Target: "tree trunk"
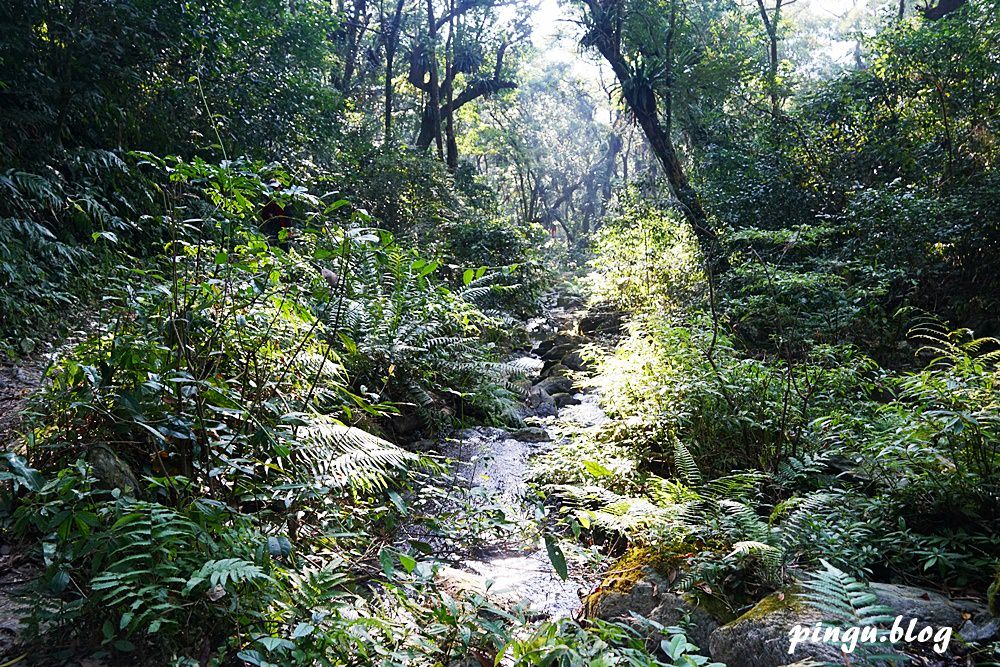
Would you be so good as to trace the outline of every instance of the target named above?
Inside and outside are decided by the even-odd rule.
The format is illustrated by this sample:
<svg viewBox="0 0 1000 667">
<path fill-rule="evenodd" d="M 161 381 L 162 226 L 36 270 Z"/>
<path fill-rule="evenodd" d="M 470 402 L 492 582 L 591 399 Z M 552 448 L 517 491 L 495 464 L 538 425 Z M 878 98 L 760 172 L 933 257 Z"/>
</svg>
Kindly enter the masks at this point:
<svg viewBox="0 0 1000 667">
<path fill-rule="evenodd" d="M 340 88 L 346 92 L 352 80 L 356 66 L 358 53 L 367 23 L 367 0 L 354 0 L 354 9 L 353 16 L 348 22 L 346 40 L 346 48 L 345 65 Z"/>
<path fill-rule="evenodd" d="M 772 118 L 777 119 L 781 112 L 780 97 L 778 89 L 778 30 L 783 0 L 776 0 L 773 16 L 769 16 L 763 0 L 757 0 L 758 10 L 763 22 L 768 40 L 768 63 L 769 67 L 768 78 L 769 95 L 771 104 Z"/>
<path fill-rule="evenodd" d="M 620 81 L 628 84 L 622 86 L 625 99 L 647 139 L 651 149 L 661 164 L 675 196 L 680 203 L 684 214 L 692 226 L 699 243 L 708 258 L 724 271 L 728 267 L 722 255 L 717 234 L 708 224 L 707 215 L 696 192 L 688 180 L 670 137 L 659 121 L 654 93 L 648 85 L 632 80 L 628 67 L 621 55 L 610 48 L 610 44 L 604 43 L 597 46 L 612 67 Z"/>
<path fill-rule="evenodd" d="M 446 80 L 447 84 L 446 99 L 446 164 L 449 172 L 454 173 L 458 170 L 458 153 L 454 122 L 454 99 L 453 95 L 454 87 L 454 55 L 455 5 L 454 0 L 450 0 L 448 23 L 448 37 L 446 49 Z"/>
<path fill-rule="evenodd" d="M 385 71 L 384 106 L 384 142 L 386 146 L 392 144 L 393 76 L 393 67 L 395 57 L 398 47 L 401 18 L 405 0 L 397 0 L 394 13 L 388 31 L 385 35 L 385 46 L 386 52 Z"/>
<path fill-rule="evenodd" d="M 647 81 L 636 79 L 620 49 L 621 37 L 620 15 L 613 16 L 596 0 L 586 0 L 595 25 L 588 34 L 588 42 L 595 46 L 612 68 L 621 85 L 623 96 L 647 139 L 651 149 L 659 162 L 684 215 L 691 225 L 706 259 L 715 270 L 725 272 L 729 266 L 721 247 L 717 233 L 709 224 L 708 217 L 696 192 L 689 182 L 677 154 L 670 135 L 671 113 L 669 96 L 664 111 L 664 124 L 660 122 L 655 91 Z M 613 20 L 619 21 L 617 25 L 608 24 Z"/>
<path fill-rule="evenodd" d="M 427 0 L 428 35 L 429 45 L 428 67 L 429 71 L 428 92 L 428 100 L 425 108 L 421 126 L 421 136 L 427 129 L 431 134 L 436 144 L 439 159 L 444 159 L 444 154 L 441 130 L 441 107 L 436 50 L 437 31 L 433 11 L 433 0 Z"/>
</svg>

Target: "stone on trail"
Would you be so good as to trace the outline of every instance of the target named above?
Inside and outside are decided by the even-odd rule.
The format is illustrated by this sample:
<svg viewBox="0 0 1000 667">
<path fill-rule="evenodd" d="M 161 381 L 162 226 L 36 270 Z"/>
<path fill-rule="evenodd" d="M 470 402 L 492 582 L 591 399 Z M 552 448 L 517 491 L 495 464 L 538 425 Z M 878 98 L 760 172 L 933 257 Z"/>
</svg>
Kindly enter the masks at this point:
<svg viewBox="0 0 1000 667">
<path fill-rule="evenodd" d="M 568 368 L 575 371 L 589 371 L 591 368 L 591 363 L 584 358 L 581 353 L 577 351 L 573 351 L 563 357 L 561 363 Z"/>
<path fill-rule="evenodd" d="M 580 295 L 566 293 L 562 293 L 557 297 L 556 306 L 560 308 L 576 308 L 582 306 L 584 302 L 584 297 Z"/>
<path fill-rule="evenodd" d="M 572 405 L 578 405 L 582 403 L 580 399 L 566 392 L 563 392 L 552 395 L 552 399 L 553 399 L 557 408 L 561 408 Z"/>
<path fill-rule="evenodd" d="M 607 311 L 591 310 L 581 318 L 578 325 L 580 333 L 585 335 L 600 334 L 607 334 L 614 335 L 621 332 L 623 321 L 623 316 L 621 312 L 615 311 Z"/>
<path fill-rule="evenodd" d="M 543 390 L 550 395 L 561 393 L 567 393 L 571 391 L 573 387 L 573 381 L 564 375 L 551 375 L 534 386 Z"/>
<path fill-rule="evenodd" d="M 527 426 L 519 429 L 511 433 L 511 438 L 519 441 L 535 443 L 536 442 L 542 442 L 551 440 L 551 437 L 544 428 Z"/>
<path fill-rule="evenodd" d="M 556 414 L 557 406 L 553 398 L 544 388 L 538 387 L 533 387 L 529 391 L 525 401 L 526 410 L 528 415 L 540 417 L 553 416 Z"/>
</svg>

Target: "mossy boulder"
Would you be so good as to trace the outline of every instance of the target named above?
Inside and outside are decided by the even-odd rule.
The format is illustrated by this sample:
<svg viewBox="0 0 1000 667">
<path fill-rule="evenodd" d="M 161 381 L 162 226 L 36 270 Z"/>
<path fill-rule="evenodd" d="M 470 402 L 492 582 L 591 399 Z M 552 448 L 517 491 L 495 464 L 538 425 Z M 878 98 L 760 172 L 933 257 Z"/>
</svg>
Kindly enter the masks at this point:
<svg viewBox="0 0 1000 667">
<path fill-rule="evenodd" d="M 696 597 L 672 592 L 670 583 L 676 570 L 677 553 L 633 547 L 619 560 L 597 590 L 587 599 L 586 606 L 588 617 L 627 623 L 641 629 L 642 624 L 633 617 L 633 613 L 665 626 L 686 626 L 689 640 L 700 647 L 707 647 L 710 635 L 720 624 L 709 614 Z M 655 645 L 665 637 L 649 629 L 648 638 Z"/>
<path fill-rule="evenodd" d="M 730 667 L 774 667 L 793 664 L 806 659 L 839 664 L 843 662 L 841 652 L 838 647 L 819 643 L 803 643 L 796 646 L 794 653 L 789 654 L 790 640 L 789 633 L 795 625 L 811 625 L 821 620 L 820 614 L 802 601 L 794 590 L 775 593 L 764 598 L 748 611 L 733 621 L 715 630 L 711 635 L 708 647 L 713 660 L 724 662 Z"/>
<path fill-rule="evenodd" d="M 797 643 L 793 654 L 788 653 L 791 644 L 790 632 L 794 626 L 810 627 L 823 620 L 822 614 L 800 597 L 797 589 L 792 588 L 766 597 L 737 619 L 717 629 L 710 638 L 709 649 L 713 659 L 725 663 L 730 667 L 775 667 L 792 664 L 805 659 L 842 664 L 843 658 L 839 645 L 808 642 Z M 954 600 L 933 591 L 895 584 L 873 583 L 870 588 L 878 603 L 892 609 L 890 616 L 902 616 L 906 623 L 915 618 L 920 627 L 950 627 L 966 641 L 989 642 L 996 638 L 1000 629 L 1000 621 L 988 617 L 981 605 L 965 600 Z M 897 650 L 923 652 L 931 647 L 915 644 L 896 646 Z M 956 647 L 962 643 L 955 641 L 951 646 Z"/>
</svg>

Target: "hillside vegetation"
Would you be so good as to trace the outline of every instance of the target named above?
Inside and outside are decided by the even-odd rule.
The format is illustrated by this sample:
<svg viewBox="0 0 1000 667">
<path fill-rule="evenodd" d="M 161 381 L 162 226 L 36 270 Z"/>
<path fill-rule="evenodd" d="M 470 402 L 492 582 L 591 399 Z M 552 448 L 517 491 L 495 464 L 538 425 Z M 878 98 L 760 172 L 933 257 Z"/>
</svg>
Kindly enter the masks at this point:
<svg viewBox="0 0 1000 667">
<path fill-rule="evenodd" d="M 779 665 L 810 657 L 832 664 L 993 664 L 1000 661 L 1000 10 L 997 0 L 831 3 L 779 0 L 574 0 L 560 5 L 486 0 L 239 0 L 13 0 L 0 10 L 0 386 L 9 414 L 0 420 L 0 580 L 8 581 L 10 636 L 0 644 L 0 665 Z M 907 595 L 953 613 L 955 638 L 945 653 L 917 643 L 862 646 L 852 655 L 768 653 L 762 636 L 785 653 L 790 622 L 889 627 Z M 496 594 L 490 576 L 456 588 L 455 573 L 523 542 L 545 554 L 553 577 L 589 582 L 574 618 L 540 618 L 531 602 Z M 482 428 L 533 444 L 528 478 L 510 481 L 533 517 L 483 493 L 445 453 Z M 599 416 L 575 422 L 576 404 Z"/>
</svg>

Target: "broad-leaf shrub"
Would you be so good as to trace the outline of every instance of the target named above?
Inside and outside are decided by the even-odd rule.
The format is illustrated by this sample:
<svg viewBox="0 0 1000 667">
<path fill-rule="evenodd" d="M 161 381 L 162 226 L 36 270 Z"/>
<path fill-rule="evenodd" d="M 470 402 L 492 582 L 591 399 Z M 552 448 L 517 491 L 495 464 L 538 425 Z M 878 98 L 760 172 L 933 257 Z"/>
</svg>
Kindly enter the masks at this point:
<svg viewBox="0 0 1000 667">
<path fill-rule="evenodd" d="M 347 595 L 346 561 L 359 573 L 388 540 L 406 508 L 402 493 L 430 465 L 426 459 L 376 435 L 385 419 L 432 392 L 439 397 L 420 406 L 428 422 L 445 424 L 466 409 L 497 418 L 513 404 L 508 367 L 497 362 L 500 336 L 502 312 L 487 314 L 475 305 L 504 290 L 486 270 L 477 270 L 454 292 L 433 274 L 437 264 L 398 247 L 390 234 L 365 227 L 371 217 L 340 199 L 328 204 L 293 185 L 278 191 L 265 180 L 287 174 L 243 161 L 221 164 L 143 156 L 144 168 L 170 178 L 161 186 L 170 211 L 157 222 L 166 231 L 158 253 L 139 266 L 122 265 L 108 275 L 102 307 L 94 327 L 50 373 L 51 386 L 37 398 L 28 456 L 44 472 L 35 474 L 23 459 L 8 457 L 5 474 L 25 495 L 16 502 L 15 531 L 42 544 L 47 570 L 33 593 L 32 626 L 40 642 L 71 624 L 52 652 L 107 651 L 152 663 L 238 653 L 244 660 L 313 663 L 318 649 L 342 656 L 399 648 L 403 655 L 429 655 L 426 622 L 415 622 L 412 641 L 393 638 L 398 629 L 382 610 L 332 593 L 328 612 L 302 606 L 303 595 L 321 605 L 320 578 Z M 260 201 L 276 196 L 297 209 L 300 221 L 286 251 L 270 245 L 257 229 Z M 379 640 L 351 640 L 352 627 L 392 626 Z M 452 604 L 430 597 L 411 613 L 438 615 Z M 439 632 L 474 625 L 455 616 Z"/>
<path fill-rule="evenodd" d="M 689 303 L 702 292 L 703 280 L 699 253 L 693 234 L 680 213 L 649 201 L 639 192 L 633 189 L 621 193 L 617 208 L 594 238 L 595 259 L 591 262 L 595 271 L 588 278 L 596 298 L 614 303 L 621 308 L 637 311 L 650 309 L 656 311 L 675 310 Z"/>
</svg>

